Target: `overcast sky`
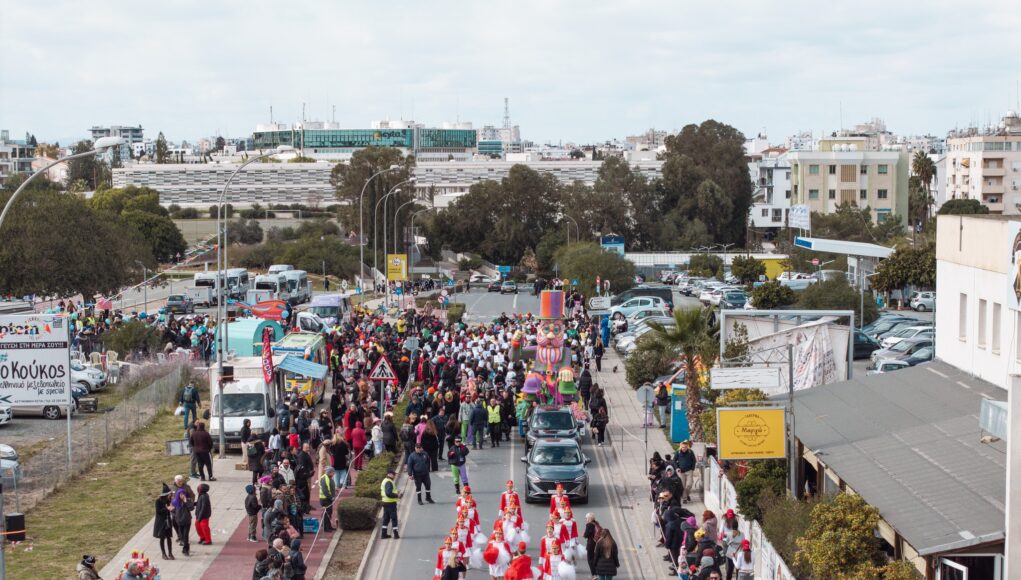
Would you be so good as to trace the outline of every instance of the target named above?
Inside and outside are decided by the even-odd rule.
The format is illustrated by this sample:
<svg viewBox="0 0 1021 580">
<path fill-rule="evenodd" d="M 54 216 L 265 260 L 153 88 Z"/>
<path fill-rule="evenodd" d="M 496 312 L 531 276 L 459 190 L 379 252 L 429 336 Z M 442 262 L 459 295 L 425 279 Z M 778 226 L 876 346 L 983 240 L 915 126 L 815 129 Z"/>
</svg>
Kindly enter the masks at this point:
<svg viewBox="0 0 1021 580">
<path fill-rule="evenodd" d="M 431 126 L 458 119 L 480 125 L 502 123 L 504 97 L 509 97 L 511 118 L 528 140 L 589 142 L 622 137 L 653 127 L 671 130 L 712 117 L 752 135 L 765 130 L 773 143 L 798 130 L 833 131 L 852 124 L 878 116 L 897 134 L 944 133 L 951 128 L 994 119 L 1016 104 L 1021 67 L 1021 4 L 1017 1 L 777 1 L 773 2 L 580 0 L 448 1 L 243 0 L 159 1 L 3 0 L 0 10 L 0 126 L 19 138 L 28 130 L 43 142 L 84 137 L 92 124 L 141 124 L 152 138 L 161 130 L 173 141 L 220 134 L 232 137 L 250 134 L 256 123 L 268 121 L 271 104 L 278 122 L 300 121 L 304 101 L 308 119 L 335 119 L 347 128 L 367 128 L 373 119 L 411 118 Z"/>
</svg>

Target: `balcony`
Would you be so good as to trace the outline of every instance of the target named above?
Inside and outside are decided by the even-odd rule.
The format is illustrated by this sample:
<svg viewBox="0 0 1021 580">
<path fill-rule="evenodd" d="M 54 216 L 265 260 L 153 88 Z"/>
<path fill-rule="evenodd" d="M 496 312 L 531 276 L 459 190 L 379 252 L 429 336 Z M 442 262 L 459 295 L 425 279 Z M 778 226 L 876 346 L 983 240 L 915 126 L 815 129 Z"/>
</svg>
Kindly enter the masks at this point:
<svg viewBox="0 0 1021 580">
<path fill-rule="evenodd" d="M 1001 164 L 998 166 L 983 166 L 982 171 L 984 176 L 989 177 L 1001 177 L 1005 175 L 1005 167 Z"/>
<path fill-rule="evenodd" d="M 1004 193 L 1005 189 L 1002 183 L 994 184 L 983 183 L 981 190 L 983 196 L 990 195 L 1001 195 Z"/>
<path fill-rule="evenodd" d="M 990 213 L 998 214 L 1002 214 L 1004 210 L 1004 205 L 1001 198 L 996 202 L 989 202 L 983 201 L 983 205 L 984 205 L 988 208 Z"/>
</svg>

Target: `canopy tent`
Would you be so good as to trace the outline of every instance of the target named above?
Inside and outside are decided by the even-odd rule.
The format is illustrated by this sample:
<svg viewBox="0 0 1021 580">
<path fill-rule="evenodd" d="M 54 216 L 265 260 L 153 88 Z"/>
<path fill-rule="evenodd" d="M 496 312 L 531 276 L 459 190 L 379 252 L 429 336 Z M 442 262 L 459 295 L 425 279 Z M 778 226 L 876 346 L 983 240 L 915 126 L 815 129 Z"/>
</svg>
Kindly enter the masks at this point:
<svg viewBox="0 0 1021 580">
<path fill-rule="evenodd" d="M 261 356 L 263 341 L 263 329 L 268 327 L 272 329 L 271 343 L 282 338 L 284 334 L 283 327 L 277 322 L 260 318 L 243 318 L 227 324 L 226 337 L 226 347 L 228 351 L 233 351 L 239 357 Z"/>
<path fill-rule="evenodd" d="M 322 380 L 326 377 L 329 370 L 327 366 L 312 361 L 306 360 L 296 355 L 288 354 L 277 364 L 277 368 L 303 376 L 318 380 Z"/>
</svg>

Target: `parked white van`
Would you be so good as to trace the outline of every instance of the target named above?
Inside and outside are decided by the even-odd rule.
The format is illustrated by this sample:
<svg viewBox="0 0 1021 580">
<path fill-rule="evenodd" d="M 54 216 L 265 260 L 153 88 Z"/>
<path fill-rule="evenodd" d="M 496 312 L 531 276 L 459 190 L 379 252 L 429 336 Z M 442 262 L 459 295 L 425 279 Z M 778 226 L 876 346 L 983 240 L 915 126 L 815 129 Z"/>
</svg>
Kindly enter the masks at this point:
<svg viewBox="0 0 1021 580">
<path fill-rule="evenodd" d="M 290 301 L 287 281 L 283 274 L 268 274 L 264 275 L 256 276 L 253 288 L 248 291 L 246 298 L 249 305 L 268 300 L 281 300 Z"/>
<path fill-rule="evenodd" d="M 308 278 L 307 272 L 302 270 L 289 270 L 282 273 L 287 282 L 287 286 L 290 297 L 289 302 L 293 305 L 310 301 L 312 290 Z"/>
<path fill-rule="evenodd" d="M 240 443 L 240 432 L 245 419 L 251 420 L 252 436 L 261 436 L 272 432 L 274 425 L 275 410 L 278 400 L 278 390 L 275 383 L 267 384 L 263 376 L 261 357 L 241 357 L 228 361 L 234 367 L 234 381 L 223 385 L 223 411 L 227 448 L 238 447 Z M 215 447 L 218 451 L 220 428 L 219 410 L 220 398 L 217 387 L 219 381 L 218 368 L 214 366 L 210 371 L 211 390 L 213 396 L 207 420 Z M 274 372 L 274 382 L 278 375 Z"/>
<path fill-rule="evenodd" d="M 232 297 L 239 298 L 245 297 L 250 287 L 250 277 L 248 271 L 242 268 L 227 269 L 226 276 L 226 287 L 229 293 Z"/>
<path fill-rule="evenodd" d="M 268 272 L 269 274 L 273 274 L 282 273 L 294 269 L 293 265 L 283 264 L 274 264 L 269 267 Z"/>
</svg>

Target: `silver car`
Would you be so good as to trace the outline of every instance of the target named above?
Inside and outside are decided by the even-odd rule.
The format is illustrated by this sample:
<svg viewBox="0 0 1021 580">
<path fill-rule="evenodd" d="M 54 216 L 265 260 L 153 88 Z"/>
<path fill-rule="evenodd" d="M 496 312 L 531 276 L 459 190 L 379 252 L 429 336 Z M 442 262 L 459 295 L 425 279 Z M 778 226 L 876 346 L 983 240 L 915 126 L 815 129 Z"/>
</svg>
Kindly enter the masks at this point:
<svg viewBox="0 0 1021 580">
<path fill-rule="evenodd" d="M 934 291 L 922 291 L 920 292 L 914 292 L 910 299 L 909 306 L 916 311 L 935 311 L 935 302 L 936 296 Z"/>
</svg>

